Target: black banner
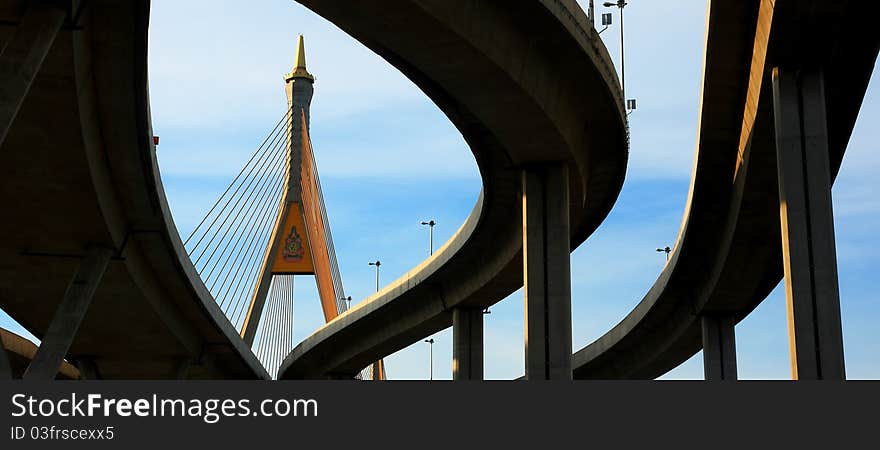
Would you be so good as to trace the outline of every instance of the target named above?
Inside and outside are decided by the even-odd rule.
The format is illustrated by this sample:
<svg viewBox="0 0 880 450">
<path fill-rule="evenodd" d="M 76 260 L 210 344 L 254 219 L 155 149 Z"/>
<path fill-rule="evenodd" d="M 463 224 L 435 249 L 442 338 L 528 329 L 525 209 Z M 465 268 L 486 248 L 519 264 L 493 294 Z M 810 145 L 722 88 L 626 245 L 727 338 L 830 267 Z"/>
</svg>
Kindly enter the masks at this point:
<svg viewBox="0 0 880 450">
<path fill-rule="evenodd" d="M 40 383 L 11 381 L 0 383 L 0 396 L 3 400 L 2 449 L 53 448 L 176 448 L 198 445 L 200 449 L 221 448 L 257 449 L 265 446 L 386 449 L 411 448 L 588 448 L 765 448 L 770 445 L 841 448 L 873 447 L 876 440 L 880 382 L 750 382 L 728 383 L 684 382 L 433 382 L 259 382 L 207 381 L 141 382 L 93 381 Z"/>
</svg>

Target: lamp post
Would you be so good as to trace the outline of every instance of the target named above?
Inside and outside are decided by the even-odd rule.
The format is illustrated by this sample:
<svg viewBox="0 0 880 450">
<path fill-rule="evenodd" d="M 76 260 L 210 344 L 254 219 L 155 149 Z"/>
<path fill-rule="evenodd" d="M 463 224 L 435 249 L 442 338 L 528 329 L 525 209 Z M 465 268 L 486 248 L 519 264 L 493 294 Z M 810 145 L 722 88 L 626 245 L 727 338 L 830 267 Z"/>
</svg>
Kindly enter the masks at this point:
<svg viewBox="0 0 880 450">
<path fill-rule="evenodd" d="M 343 301 L 346 302 L 347 308 L 346 306 L 346 310 L 349 310 L 351 307 L 351 303 L 352 297 L 350 296 L 346 297 L 339 298 Z"/>
<path fill-rule="evenodd" d="M 588 10 L 590 20 L 592 23 L 593 28 L 595 28 L 596 23 L 595 22 L 595 9 L 594 0 L 590 0 L 589 3 L 589 12 Z"/>
<path fill-rule="evenodd" d="M 621 87 L 626 109 L 629 111 L 635 110 L 635 100 L 630 101 L 626 96 L 625 71 L 625 52 L 624 29 L 624 8 L 628 3 L 624 0 L 619 0 L 616 2 L 604 2 L 602 6 L 609 7 L 619 7 L 620 23 L 620 43 L 621 65 Z"/>
<path fill-rule="evenodd" d="M 430 227 L 429 228 L 429 255 L 433 255 L 433 229 L 436 224 L 436 223 L 433 219 L 429 221 L 423 221 L 422 220 L 421 225 Z"/>
<path fill-rule="evenodd" d="M 381 263 L 381 261 L 377 259 L 375 262 L 369 262 L 368 265 L 375 266 L 376 270 L 376 292 L 380 291 L 379 290 L 379 274 Z M 380 371 L 381 369 L 380 364 L 381 360 L 372 364 L 373 372 L 373 379 L 378 380 L 381 375 Z"/>
<path fill-rule="evenodd" d="M 665 253 L 666 255 L 666 259 L 668 262 L 670 251 L 671 253 L 671 248 L 668 246 L 664 247 L 666 248 L 657 248 L 656 251 L 658 252 Z"/>
<path fill-rule="evenodd" d="M 424 341 L 424 342 L 429 344 L 429 353 L 429 380 L 433 380 L 433 349 L 434 339 L 432 338 Z"/>
<path fill-rule="evenodd" d="M 373 266 L 375 266 L 376 270 L 376 292 L 380 291 L 379 290 L 379 273 L 381 264 L 381 260 L 377 260 L 374 262 L 369 262 L 368 265 Z"/>
</svg>

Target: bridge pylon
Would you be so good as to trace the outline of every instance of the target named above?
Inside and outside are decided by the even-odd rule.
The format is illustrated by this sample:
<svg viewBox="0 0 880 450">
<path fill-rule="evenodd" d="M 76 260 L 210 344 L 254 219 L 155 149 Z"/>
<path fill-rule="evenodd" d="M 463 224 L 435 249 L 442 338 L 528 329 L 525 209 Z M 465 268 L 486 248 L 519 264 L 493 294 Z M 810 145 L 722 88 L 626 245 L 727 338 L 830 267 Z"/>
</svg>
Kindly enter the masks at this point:
<svg viewBox="0 0 880 450">
<path fill-rule="evenodd" d="M 253 347 L 268 298 L 272 298 L 273 280 L 283 275 L 288 282 L 278 284 L 290 291 L 280 294 L 292 299 L 292 276 L 314 275 L 325 319 L 329 323 L 348 308 L 334 247 L 320 182 L 309 135 L 310 119 L 310 107 L 314 91 L 315 77 L 307 71 L 304 39 L 300 34 L 293 70 L 284 76 L 288 105 L 286 144 L 287 159 L 284 189 L 271 235 L 264 253 L 259 273 L 241 329 L 241 335 L 247 344 Z M 284 313 L 292 316 L 292 310 Z M 291 349 L 284 349 L 284 355 Z"/>
</svg>

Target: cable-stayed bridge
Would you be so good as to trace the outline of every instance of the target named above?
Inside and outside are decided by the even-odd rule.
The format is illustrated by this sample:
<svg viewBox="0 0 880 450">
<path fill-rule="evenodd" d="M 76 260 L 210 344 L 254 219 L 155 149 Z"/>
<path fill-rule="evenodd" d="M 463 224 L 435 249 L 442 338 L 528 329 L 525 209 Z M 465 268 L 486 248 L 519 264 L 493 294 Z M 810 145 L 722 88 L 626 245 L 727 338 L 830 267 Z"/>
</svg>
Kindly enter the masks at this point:
<svg viewBox="0 0 880 450">
<path fill-rule="evenodd" d="M 844 378 L 830 188 L 846 147 L 880 48 L 878 34 L 860 35 L 878 6 L 847 7 L 830 0 L 710 0 L 699 133 L 688 211 L 665 271 L 633 312 L 607 335 L 574 353 L 571 340 L 570 252 L 584 243 L 608 215 L 623 185 L 630 141 L 624 97 L 612 60 L 588 17 L 573 0 L 500 1 L 370 0 L 355 3 L 299 0 L 389 61 L 424 91 L 459 129 L 477 160 L 483 183 L 481 198 L 457 234 L 425 261 L 348 312 L 308 131 L 313 78 L 307 71 L 302 44 L 294 69 L 286 78 L 288 110 L 189 238 L 179 237 L 165 199 L 152 136 L 146 66 L 149 1 L 83 3 L 6 1 L 1 4 L 3 51 L 0 55 L 0 200 L 11 213 L 0 225 L 0 306 L 42 341 L 22 376 L 35 379 L 55 378 L 66 359 L 85 378 L 385 378 L 380 359 L 437 331 L 453 326 L 455 379 L 483 378 L 483 310 L 524 286 L 526 312 L 526 379 L 655 378 L 703 348 L 707 379 L 736 378 L 733 325 L 747 315 L 780 279 L 786 280 L 793 375 L 807 380 Z M 300 343 L 291 342 L 293 277 L 314 274 L 327 324 Z"/>
<path fill-rule="evenodd" d="M 293 349 L 294 301 L 294 278 L 298 275 L 314 275 L 325 319 L 328 323 L 348 308 L 309 132 L 310 110 L 315 78 L 307 71 L 304 38 L 300 36 L 293 70 L 284 77 L 288 103 L 286 112 L 185 241 L 184 245 L 205 284 L 229 320 L 271 374 L 277 372 L 283 358 Z M 374 369 L 382 380 L 382 364 L 379 360 L 356 377 L 373 379 Z"/>
</svg>

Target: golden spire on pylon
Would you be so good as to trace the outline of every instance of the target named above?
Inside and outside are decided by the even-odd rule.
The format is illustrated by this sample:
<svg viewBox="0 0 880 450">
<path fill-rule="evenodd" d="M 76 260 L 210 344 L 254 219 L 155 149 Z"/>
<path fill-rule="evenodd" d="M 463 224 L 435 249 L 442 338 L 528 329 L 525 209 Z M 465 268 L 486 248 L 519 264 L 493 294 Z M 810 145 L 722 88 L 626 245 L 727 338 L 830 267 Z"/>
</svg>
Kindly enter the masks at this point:
<svg viewBox="0 0 880 450">
<path fill-rule="evenodd" d="M 295 62 L 294 70 L 291 72 L 285 75 L 285 81 L 289 82 L 296 78 L 303 78 L 314 82 L 314 77 L 306 70 L 306 57 L 304 43 L 304 39 L 302 35 L 299 35 L 298 42 L 298 47 Z"/>
</svg>

